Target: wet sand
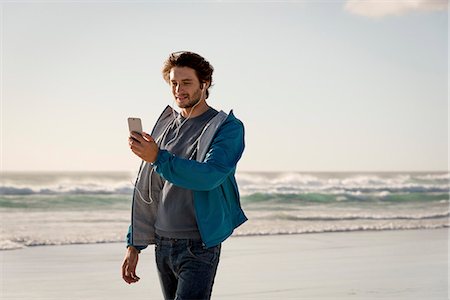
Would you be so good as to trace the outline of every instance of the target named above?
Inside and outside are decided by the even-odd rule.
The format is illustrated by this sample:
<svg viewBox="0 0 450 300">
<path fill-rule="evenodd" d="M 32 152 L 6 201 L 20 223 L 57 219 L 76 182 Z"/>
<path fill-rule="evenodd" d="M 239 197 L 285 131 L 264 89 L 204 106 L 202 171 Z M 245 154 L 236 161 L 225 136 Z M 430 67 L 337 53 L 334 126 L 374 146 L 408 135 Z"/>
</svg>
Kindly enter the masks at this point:
<svg viewBox="0 0 450 300">
<path fill-rule="evenodd" d="M 352 232 L 246 237 L 232 237 L 223 244 L 221 259 L 212 298 L 217 299 L 399 299 L 439 300 L 448 298 L 448 230 L 444 229 L 370 232 Z M 40 246 L 0 252 L 2 269 L 1 276 L 1 299 L 162 299 L 154 262 L 153 245 L 141 253 L 137 272 L 141 279 L 137 284 L 129 285 L 122 281 L 120 268 L 125 251 L 125 244 L 111 243 L 107 244 L 56 246 Z"/>
</svg>

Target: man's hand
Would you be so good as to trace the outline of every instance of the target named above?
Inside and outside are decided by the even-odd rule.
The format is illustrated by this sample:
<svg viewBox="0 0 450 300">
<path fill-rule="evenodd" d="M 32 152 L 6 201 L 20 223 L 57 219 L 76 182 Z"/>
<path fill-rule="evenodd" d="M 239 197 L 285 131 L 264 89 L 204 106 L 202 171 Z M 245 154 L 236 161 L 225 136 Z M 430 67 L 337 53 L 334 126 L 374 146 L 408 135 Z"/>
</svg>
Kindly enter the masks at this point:
<svg viewBox="0 0 450 300">
<path fill-rule="evenodd" d="M 128 140 L 130 148 L 136 155 L 145 161 L 151 163 L 155 162 L 157 158 L 159 151 L 158 145 L 157 145 L 152 137 L 148 134 L 144 132 L 140 135 L 139 133 L 132 132 Z"/>
<path fill-rule="evenodd" d="M 122 265 L 122 276 L 123 280 L 129 284 L 137 282 L 140 278 L 136 275 L 136 268 L 138 261 L 139 254 L 137 249 L 131 246 L 127 248 L 127 252 Z"/>
</svg>

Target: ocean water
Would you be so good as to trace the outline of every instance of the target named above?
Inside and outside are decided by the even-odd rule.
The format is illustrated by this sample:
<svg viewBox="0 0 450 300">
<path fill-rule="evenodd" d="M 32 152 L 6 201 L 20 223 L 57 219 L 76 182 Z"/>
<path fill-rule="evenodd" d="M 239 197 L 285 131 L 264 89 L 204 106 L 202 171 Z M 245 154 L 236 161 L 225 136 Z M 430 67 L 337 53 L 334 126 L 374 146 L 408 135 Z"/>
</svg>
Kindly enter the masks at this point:
<svg viewBox="0 0 450 300">
<path fill-rule="evenodd" d="M 280 172 L 275 173 L 239 172 L 237 178 L 240 189 L 241 201 L 249 220 L 235 231 L 234 235 L 260 235 L 297 234 L 350 231 L 425 229 L 449 227 L 449 173 L 314 173 Z M 9 250 L 32 246 L 116 242 L 124 242 L 130 220 L 133 185 L 136 174 L 123 172 L 71 173 L 5 173 L 1 175 L 0 194 L 0 250 Z"/>
</svg>

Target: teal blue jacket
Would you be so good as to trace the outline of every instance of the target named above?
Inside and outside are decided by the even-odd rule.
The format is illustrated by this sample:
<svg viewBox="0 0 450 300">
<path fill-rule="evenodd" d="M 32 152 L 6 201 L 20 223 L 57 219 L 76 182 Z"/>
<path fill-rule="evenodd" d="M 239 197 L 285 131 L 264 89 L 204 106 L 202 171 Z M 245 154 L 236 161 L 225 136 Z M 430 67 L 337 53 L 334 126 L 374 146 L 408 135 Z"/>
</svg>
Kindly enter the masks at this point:
<svg viewBox="0 0 450 300">
<path fill-rule="evenodd" d="M 235 228 L 244 223 L 247 219 L 241 207 L 238 188 L 235 177 L 236 166 L 244 150 L 244 127 L 241 121 L 236 118 L 232 111 L 227 115 L 222 111 L 206 125 L 199 139 L 196 161 L 178 157 L 165 150 L 160 150 L 156 161 L 152 164 L 145 163 L 137 182 L 136 188 L 140 189 L 141 193 L 134 193 L 133 199 L 132 222 L 127 237 L 127 244 L 132 245 L 140 250 L 151 244 L 155 243 L 154 225 L 161 188 L 151 182 L 159 180 L 154 176 L 159 176 L 173 184 L 193 191 L 196 219 L 201 238 L 205 247 L 212 247 L 222 242 L 230 236 Z M 171 107 L 167 107 L 159 119 L 152 133 L 153 138 L 162 136 L 173 119 Z M 138 201 L 141 196 L 146 197 L 147 193 L 151 195 L 146 201 Z"/>
</svg>

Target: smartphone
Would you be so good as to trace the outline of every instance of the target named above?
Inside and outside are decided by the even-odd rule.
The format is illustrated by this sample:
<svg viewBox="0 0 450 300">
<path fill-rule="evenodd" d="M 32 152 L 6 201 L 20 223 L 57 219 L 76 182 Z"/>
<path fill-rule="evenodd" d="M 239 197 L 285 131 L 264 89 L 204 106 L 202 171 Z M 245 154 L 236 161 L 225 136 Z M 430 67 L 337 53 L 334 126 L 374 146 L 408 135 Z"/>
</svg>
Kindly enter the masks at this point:
<svg viewBox="0 0 450 300">
<path fill-rule="evenodd" d="M 129 117 L 128 120 L 128 125 L 130 134 L 132 132 L 136 132 L 142 134 L 142 125 L 141 120 L 142 119 L 138 118 Z"/>
</svg>

